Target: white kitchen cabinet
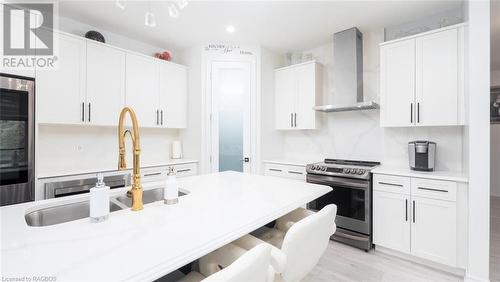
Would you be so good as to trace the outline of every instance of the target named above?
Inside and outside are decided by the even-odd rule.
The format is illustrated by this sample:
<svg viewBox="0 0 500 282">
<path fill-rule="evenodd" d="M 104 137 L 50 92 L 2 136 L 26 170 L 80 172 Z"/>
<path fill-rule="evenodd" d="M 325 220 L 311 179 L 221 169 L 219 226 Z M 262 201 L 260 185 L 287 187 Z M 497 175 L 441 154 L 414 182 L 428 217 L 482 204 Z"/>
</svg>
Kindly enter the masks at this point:
<svg viewBox="0 0 500 282">
<path fill-rule="evenodd" d="M 416 256 L 440 263 L 452 266 L 456 266 L 457 244 L 457 230 L 456 207 L 456 203 L 454 202 L 440 200 L 421 197 L 412 197 L 412 215 L 411 238 L 411 253 Z"/>
<path fill-rule="evenodd" d="M 394 193 L 379 191 L 374 191 L 373 196 L 373 240 L 374 244 L 382 246 L 405 253 L 410 253 L 410 227 L 411 223 L 409 217 L 409 206 L 410 202 L 409 195 Z"/>
<path fill-rule="evenodd" d="M 305 166 L 294 165 L 288 164 L 265 163 L 264 168 L 264 175 L 269 176 L 275 176 L 302 181 L 306 181 L 306 170 Z"/>
<path fill-rule="evenodd" d="M 321 102 L 321 68 L 319 64 L 314 61 L 304 63 L 275 70 L 275 129 L 293 129 L 297 130 L 304 129 L 316 129 L 316 111 L 312 108 Z"/>
<path fill-rule="evenodd" d="M 374 244 L 424 259 L 454 267 L 458 266 L 457 256 L 458 252 L 457 235 L 459 231 L 457 221 L 457 182 L 421 178 L 374 174 L 373 219 L 373 236 Z"/>
<path fill-rule="evenodd" d="M 384 46 L 380 48 L 380 68 L 381 110 L 380 114 L 381 120 L 381 125 L 386 127 L 393 126 L 410 126 L 414 124 L 414 116 L 413 112 L 415 93 L 415 40 L 411 39 Z"/>
<path fill-rule="evenodd" d="M 159 102 L 159 66 L 156 60 L 141 55 L 131 54 L 127 53 L 126 56 L 126 97 L 125 101 L 126 105 L 132 108 L 136 114 L 139 123 L 141 127 L 155 127 L 159 126 L 160 110 L 158 106 Z"/>
<path fill-rule="evenodd" d="M 459 73 L 458 32 L 457 28 L 444 31 L 416 38 L 416 98 L 417 108 L 416 112 L 417 116 L 416 120 L 418 126 L 458 125 L 458 119 Z"/>
<path fill-rule="evenodd" d="M 380 44 L 380 79 L 381 101 L 381 125 L 385 127 L 430 126 L 451 126 L 464 124 L 463 62 L 464 58 L 463 53 L 464 42 L 463 38 L 464 26 L 460 24 L 388 42 Z"/>
<path fill-rule="evenodd" d="M 170 63 L 160 63 L 159 78 L 159 101 L 160 117 L 159 119 L 161 127 L 170 128 L 186 128 L 187 124 L 187 69 L 183 66 L 177 65 Z"/>
<path fill-rule="evenodd" d="M 37 104 L 36 106 L 38 123 L 73 124 L 81 124 L 85 122 L 86 101 L 85 100 L 85 87 L 86 49 L 84 39 L 58 32 L 54 32 L 54 39 L 58 44 L 57 60 L 54 69 L 37 70 L 36 75 L 36 86 Z"/>
<path fill-rule="evenodd" d="M 119 114 L 125 103 L 125 52 L 99 43 L 87 42 L 87 61 L 86 98 L 87 102 L 86 111 L 87 111 L 86 122 L 91 124 L 98 125 L 116 126 L 118 124 Z"/>
</svg>

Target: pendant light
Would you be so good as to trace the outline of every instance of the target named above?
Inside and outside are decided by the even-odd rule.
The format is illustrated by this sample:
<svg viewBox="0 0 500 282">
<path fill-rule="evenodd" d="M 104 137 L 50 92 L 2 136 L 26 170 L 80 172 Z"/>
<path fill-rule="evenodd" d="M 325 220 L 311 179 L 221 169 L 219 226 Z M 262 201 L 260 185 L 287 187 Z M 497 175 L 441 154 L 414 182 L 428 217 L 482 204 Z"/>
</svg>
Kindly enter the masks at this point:
<svg viewBox="0 0 500 282">
<path fill-rule="evenodd" d="M 145 25 L 151 27 L 155 27 L 156 25 L 155 15 L 151 12 L 151 2 L 148 2 L 149 9 L 148 10 L 145 14 Z"/>
</svg>

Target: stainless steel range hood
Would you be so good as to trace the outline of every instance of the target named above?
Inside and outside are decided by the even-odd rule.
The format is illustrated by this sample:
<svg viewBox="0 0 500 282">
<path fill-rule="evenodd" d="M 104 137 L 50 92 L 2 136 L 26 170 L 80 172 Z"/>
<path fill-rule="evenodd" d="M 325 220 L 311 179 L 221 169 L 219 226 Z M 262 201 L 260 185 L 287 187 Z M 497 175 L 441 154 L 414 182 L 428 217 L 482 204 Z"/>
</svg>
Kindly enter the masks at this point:
<svg viewBox="0 0 500 282">
<path fill-rule="evenodd" d="M 374 109 L 378 109 L 379 105 L 373 101 L 364 102 L 363 97 L 363 72 L 362 33 L 355 27 L 349 29 L 334 34 L 334 48 L 333 71 L 334 95 L 342 95 L 342 97 L 347 98 L 348 102 L 343 101 L 343 103 L 318 106 L 312 108 L 317 111 L 328 112 L 355 111 Z"/>
</svg>

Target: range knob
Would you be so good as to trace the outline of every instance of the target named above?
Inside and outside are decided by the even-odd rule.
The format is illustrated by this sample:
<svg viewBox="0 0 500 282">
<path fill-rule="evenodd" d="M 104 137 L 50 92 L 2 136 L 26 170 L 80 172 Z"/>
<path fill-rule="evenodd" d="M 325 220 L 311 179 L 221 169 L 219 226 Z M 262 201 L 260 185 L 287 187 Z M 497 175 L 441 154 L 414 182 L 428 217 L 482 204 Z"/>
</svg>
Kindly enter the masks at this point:
<svg viewBox="0 0 500 282">
<path fill-rule="evenodd" d="M 315 170 L 315 166 L 313 165 L 311 165 L 310 168 L 311 170 Z"/>
<path fill-rule="evenodd" d="M 357 171 L 358 176 L 359 175 L 361 175 L 365 173 L 365 171 L 360 169 Z"/>
<path fill-rule="evenodd" d="M 326 171 L 326 167 L 324 166 L 322 166 L 321 169 L 322 171 Z"/>
<path fill-rule="evenodd" d="M 347 174 L 349 174 L 351 170 L 352 169 L 347 169 L 349 168 L 345 169 L 344 168 L 344 173 Z"/>
</svg>

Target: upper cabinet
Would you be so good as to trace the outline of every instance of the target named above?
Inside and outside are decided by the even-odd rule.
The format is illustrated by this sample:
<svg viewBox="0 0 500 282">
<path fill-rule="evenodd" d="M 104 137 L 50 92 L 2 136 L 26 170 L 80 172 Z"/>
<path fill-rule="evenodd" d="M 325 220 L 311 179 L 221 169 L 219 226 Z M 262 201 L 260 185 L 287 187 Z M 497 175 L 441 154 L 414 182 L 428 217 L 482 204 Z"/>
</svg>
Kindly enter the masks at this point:
<svg viewBox="0 0 500 282">
<path fill-rule="evenodd" d="M 159 94 L 160 126 L 168 128 L 186 128 L 187 124 L 187 67 L 177 65 L 164 63 L 165 64 L 160 64 L 159 75 Z"/>
<path fill-rule="evenodd" d="M 58 43 L 56 69 L 37 70 L 36 74 L 37 108 L 37 122 L 45 124 L 75 124 L 109 126 L 117 126 L 120 112 L 124 106 L 129 106 L 136 112 L 140 127 L 169 128 L 185 128 L 187 123 L 187 67 L 159 60 L 155 58 L 125 50 L 62 32 L 54 31 L 55 39 Z"/>
<path fill-rule="evenodd" d="M 126 105 L 131 107 L 136 113 L 140 125 L 145 127 L 168 128 L 185 128 L 187 123 L 187 69 L 182 66 L 170 63 L 158 61 L 142 55 L 127 54 L 126 73 Z"/>
<path fill-rule="evenodd" d="M 126 59 L 126 105 L 132 108 L 136 114 L 140 126 L 151 127 L 159 126 L 160 111 L 158 107 L 159 99 L 159 66 L 156 61 L 150 59 L 145 56 L 133 54 L 127 54 Z"/>
<path fill-rule="evenodd" d="M 464 124 L 464 94 L 463 63 L 464 57 L 463 52 L 464 42 L 463 37 L 464 25 L 457 25 L 403 39 L 399 39 L 391 42 L 382 43 L 380 49 L 381 122 L 383 127 L 426 126 L 451 126 Z"/>
<path fill-rule="evenodd" d="M 54 32 L 54 39 L 58 44 L 58 60 L 55 62 L 54 69 L 39 69 L 36 74 L 36 107 L 38 123 L 71 124 L 81 124 L 85 123 L 87 119 L 86 112 L 87 106 L 85 97 L 86 53 L 85 41 L 79 37 L 64 34 L 58 32 Z"/>
<path fill-rule="evenodd" d="M 115 48 L 98 43 L 87 42 L 87 69 L 86 87 L 87 117 L 86 122 L 91 124 L 112 126 L 117 124 L 120 112 L 125 102 L 125 52 Z"/>
<path fill-rule="evenodd" d="M 316 111 L 313 110 L 313 107 L 321 103 L 321 66 L 314 61 L 291 66 L 275 70 L 275 129 L 316 129 Z"/>
</svg>

